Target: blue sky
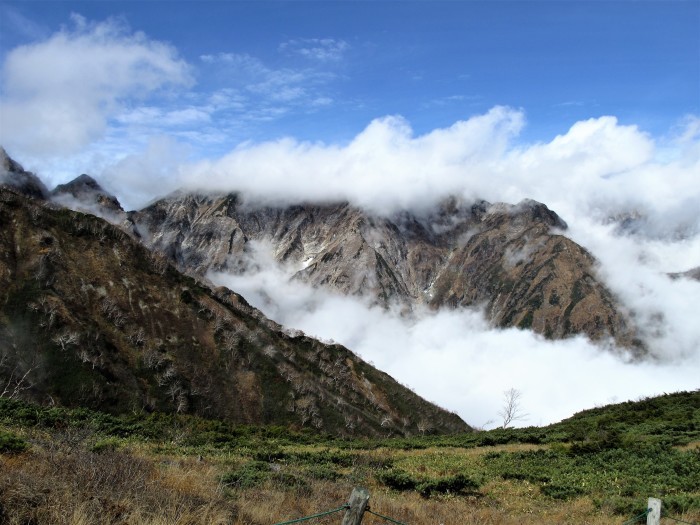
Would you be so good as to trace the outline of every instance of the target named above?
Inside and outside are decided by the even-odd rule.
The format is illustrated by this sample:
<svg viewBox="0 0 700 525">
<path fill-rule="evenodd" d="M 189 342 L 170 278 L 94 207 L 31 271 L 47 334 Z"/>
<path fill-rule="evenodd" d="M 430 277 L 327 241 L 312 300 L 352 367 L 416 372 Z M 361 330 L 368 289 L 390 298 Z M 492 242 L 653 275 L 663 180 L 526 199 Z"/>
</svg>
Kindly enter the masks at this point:
<svg viewBox="0 0 700 525">
<path fill-rule="evenodd" d="M 527 123 L 519 133 L 519 140 L 529 142 L 550 140 L 580 120 L 609 114 L 658 136 L 667 132 L 686 115 L 700 113 L 700 1 L 549 1 L 312 2 L 156 1 L 109 2 L 18 1 L 0 3 L 0 61 L 22 46 L 46 45 L 60 31 L 74 39 L 101 24 L 114 25 L 113 43 L 121 46 L 141 32 L 143 45 L 155 42 L 168 45 L 168 60 L 183 62 L 183 71 L 163 73 L 155 84 L 136 89 L 128 85 L 94 101 L 106 122 L 68 148 L 47 148 L 46 154 L 69 153 L 109 137 L 110 151 L 118 155 L 142 146 L 153 136 L 174 136 L 191 147 L 190 153 L 197 158 L 220 155 L 244 140 L 263 141 L 285 136 L 330 143 L 349 141 L 375 118 L 401 114 L 419 135 L 502 105 L 524 111 Z M 20 97 L 7 77 L 27 74 L 4 66 L 2 95 L 7 104 Z M 86 68 L 75 73 L 89 78 L 93 74 Z"/>
</svg>

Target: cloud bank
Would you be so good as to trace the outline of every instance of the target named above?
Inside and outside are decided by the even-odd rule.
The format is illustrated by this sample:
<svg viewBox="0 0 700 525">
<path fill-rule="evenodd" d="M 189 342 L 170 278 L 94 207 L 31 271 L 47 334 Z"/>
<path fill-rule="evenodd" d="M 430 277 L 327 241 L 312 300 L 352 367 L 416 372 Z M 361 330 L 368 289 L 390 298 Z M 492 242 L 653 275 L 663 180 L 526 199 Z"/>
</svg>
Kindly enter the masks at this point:
<svg viewBox="0 0 700 525">
<path fill-rule="evenodd" d="M 395 116 L 376 119 L 345 145 L 301 142 L 288 138 L 267 142 L 242 144 L 221 158 L 183 167 L 178 181 L 194 188 L 228 191 L 236 189 L 262 200 L 292 201 L 345 199 L 379 213 L 389 213 L 401 208 L 414 209 L 429 206 L 448 195 L 512 202 L 530 198 L 544 202 L 564 216 L 593 215 L 599 220 L 626 213 L 635 213 L 647 221 L 646 229 L 661 232 L 678 229 L 677 233 L 696 234 L 700 228 L 697 210 L 700 206 L 700 131 L 696 118 L 689 118 L 676 135 L 656 140 L 634 126 L 622 125 L 613 117 L 603 117 L 575 123 L 567 132 L 546 143 L 520 145 L 516 140 L 525 123 L 525 112 L 504 107 L 496 107 L 488 112 L 417 137 L 405 119 Z"/>
</svg>

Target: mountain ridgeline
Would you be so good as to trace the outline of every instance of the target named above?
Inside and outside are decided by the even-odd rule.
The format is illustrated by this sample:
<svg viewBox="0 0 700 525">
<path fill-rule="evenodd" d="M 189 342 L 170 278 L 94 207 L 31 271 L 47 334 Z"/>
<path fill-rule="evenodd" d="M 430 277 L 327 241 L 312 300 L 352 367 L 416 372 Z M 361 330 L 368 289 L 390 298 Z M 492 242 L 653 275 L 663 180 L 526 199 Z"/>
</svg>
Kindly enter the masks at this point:
<svg viewBox="0 0 700 525">
<path fill-rule="evenodd" d="M 238 423 L 283 425 L 298 428 L 307 427 L 338 435 L 404 435 L 429 432 L 446 433 L 470 430 L 459 417 L 431 404 L 340 345 L 329 345 L 283 328 L 262 315 L 237 294 L 225 288 L 212 288 L 176 270 L 165 257 L 149 250 L 127 232 L 95 216 L 69 210 L 43 199 L 47 192 L 35 193 L 33 179 L 17 165 L 4 161 L 0 197 L 0 395 L 65 406 L 81 406 L 118 413 L 140 411 L 189 413 Z"/>
<path fill-rule="evenodd" d="M 516 205 L 449 198 L 431 208 L 380 215 L 344 202 L 277 205 L 250 202 L 238 194 L 207 194 L 179 191 L 139 211 L 125 212 L 117 199 L 86 174 L 49 192 L 41 181 L 0 150 L 0 395 L 119 412 L 139 410 L 190 413 L 242 423 L 307 426 L 339 435 L 372 435 L 457 432 L 470 428 L 459 418 L 427 402 L 341 346 L 325 344 L 272 322 L 233 291 L 207 283 L 210 271 L 243 274 L 256 271 L 261 250 L 288 271 L 289 278 L 345 295 L 360 296 L 384 306 L 482 309 L 493 326 L 527 329 L 552 339 L 580 335 L 599 341 L 611 340 L 642 355 L 644 351 L 631 316 L 596 276 L 596 260 L 583 248 L 565 236 L 567 224 L 545 205 L 528 199 Z"/>
<path fill-rule="evenodd" d="M 432 308 L 485 307 L 486 316 L 495 326 L 528 328 L 551 339 L 583 334 L 594 340 L 614 339 L 621 346 L 643 351 L 630 316 L 596 275 L 596 263 L 591 254 L 564 235 L 567 224 L 543 204 L 528 199 L 516 205 L 484 202 L 466 203 L 452 197 L 430 210 L 419 214 L 406 211 L 388 216 L 376 215 L 346 203 L 279 206 L 247 204 L 238 194 L 208 195 L 178 192 L 130 215 L 140 227 L 148 244 L 181 267 L 205 276 L 209 270 L 238 273 L 248 272 L 252 252 L 262 246 L 268 247 L 277 261 L 288 267 L 292 278 L 348 295 L 365 296 L 382 305 L 398 303 L 409 308 L 424 304 Z"/>
</svg>

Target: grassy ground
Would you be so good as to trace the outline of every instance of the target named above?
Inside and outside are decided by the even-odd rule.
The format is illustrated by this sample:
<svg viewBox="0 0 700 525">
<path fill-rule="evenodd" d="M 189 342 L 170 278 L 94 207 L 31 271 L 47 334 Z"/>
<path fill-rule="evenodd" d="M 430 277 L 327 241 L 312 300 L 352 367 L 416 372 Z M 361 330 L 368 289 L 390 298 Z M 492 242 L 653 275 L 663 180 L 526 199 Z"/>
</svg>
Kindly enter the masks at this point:
<svg viewBox="0 0 700 525">
<path fill-rule="evenodd" d="M 400 440 L 348 441 L 278 428 L 229 427 L 224 423 L 177 416 L 113 416 L 82 410 L 49 409 L 0 400 L 0 523 L 15 524 L 205 524 L 268 525 L 343 506 L 354 486 L 365 486 L 371 493 L 371 510 L 410 525 L 447 524 L 622 524 L 643 512 L 649 495 L 662 498 L 667 515 L 688 522 L 700 522 L 700 441 L 695 434 L 695 413 L 684 412 L 684 428 L 672 430 L 657 409 L 656 433 L 630 425 L 631 431 L 606 430 L 586 416 L 545 429 L 497 431 L 449 437 L 426 436 Z M 307 523 L 338 524 L 342 517 L 342 512 Z M 385 523 L 379 517 L 365 515 L 364 524 Z M 689 403 L 678 397 L 672 405 Z M 567 432 L 581 434 L 574 439 Z"/>
</svg>

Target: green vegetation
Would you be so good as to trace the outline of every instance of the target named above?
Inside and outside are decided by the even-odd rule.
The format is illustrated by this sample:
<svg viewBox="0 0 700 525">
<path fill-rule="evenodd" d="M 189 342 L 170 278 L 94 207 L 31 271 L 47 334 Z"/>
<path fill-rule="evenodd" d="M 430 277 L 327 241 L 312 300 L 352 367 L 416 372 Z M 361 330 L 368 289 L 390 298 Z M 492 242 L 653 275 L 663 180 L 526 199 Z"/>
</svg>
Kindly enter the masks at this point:
<svg viewBox="0 0 700 525">
<path fill-rule="evenodd" d="M 0 453 L 5 454 L 18 453 L 24 451 L 28 446 L 26 441 L 12 433 L 0 430 Z"/>
<path fill-rule="evenodd" d="M 151 481 L 149 490 L 167 487 L 150 498 L 165 498 L 159 506 L 182 505 L 166 501 L 173 485 L 182 491 L 195 491 L 195 485 L 212 487 L 216 508 L 235 523 L 269 523 L 341 505 L 353 485 L 369 487 L 376 509 L 392 508 L 391 514 L 412 524 L 430 523 L 436 513 L 468 513 L 497 524 L 522 523 L 561 523 L 566 515 L 569 523 L 620 523 L 644 511 L 647 496 L 660 496 L 668 513 L 691 522 L 700 516 L 700 392 L 686 392 L 588 410 L 549 427 L 499 430 L 442 436 L 432 435 L 387 439 L 342 439 L 306 430 L 297 431 L 277 426 L 247 426 L 183 415 L 150 413 L 115 415 L 83 409 L 51 408 L 0 398 L 0 468 L 9 473 L 0 489 L 0 507 L 6 514 L 29 502 L 7 499 L 6 493 L 34 493 L 40 483 L 29 472 L 19 471 L 26 464 L 51 479 L 51 467 L 56 469 L 54 484 L 67 483 L 83 469 L 104 469 L 107 480 L 114 463 Z M 271 501 L 294 501 L 298 510 L 293 516 L 256 500 L 254 494 L 266 494 Z M 125 488 L 119 502 L 129 501 L 135 516 L 150 504 Z M 268 509 L 264 518 L 242 510 L 246 504 Z M 22 514 L 26 522 L 39 514 L 36 504 Z M 190 495 L 194 515 L 203 497 Z M 85 505 L 81 498 L 71 505 Z M 19 453 L 21 462 L 11 462 Z M 96 496 L 83 490 L 86 498 Z"/>
</svg>

